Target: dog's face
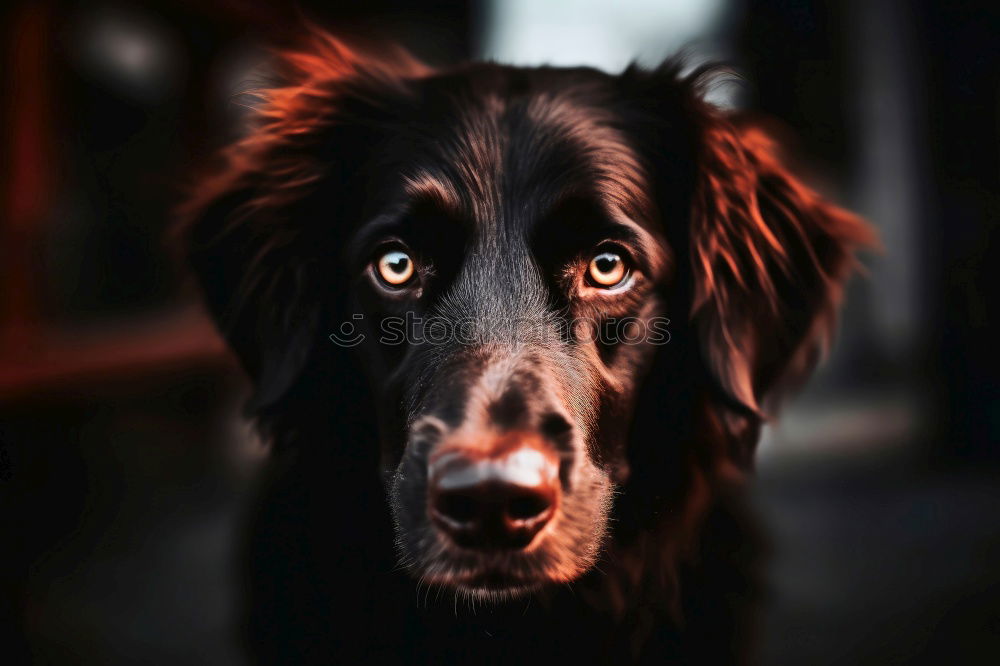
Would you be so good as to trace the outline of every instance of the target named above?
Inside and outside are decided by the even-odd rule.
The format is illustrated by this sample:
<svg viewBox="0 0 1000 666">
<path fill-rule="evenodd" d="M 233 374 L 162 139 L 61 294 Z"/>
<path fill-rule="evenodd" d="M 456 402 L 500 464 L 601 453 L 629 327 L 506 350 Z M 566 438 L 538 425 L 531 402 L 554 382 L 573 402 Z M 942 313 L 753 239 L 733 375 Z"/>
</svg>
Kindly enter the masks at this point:
<svg viewBox="0 0 1000 666">
<path fill-rule="evenodd" d="M 660 288 L 670 275 L 671 257 L 640 159 L 613 113 L 597 104 L 611 94 L 608 79 L 555 72 L 540 87 L 526 74 L 472 69 L 458 81 L 424 80 L 414 95 L 432 111 L 414 110 L 416 123 L 440 114 L 453 120 L 429 131 L 431 139 L 398 152 L 391 137 L 383 149 L 406 159 L 375 179 L 385 206 L 361 226 L 347 247 L 354 264 L 353 300 L 367 325 L 361 351 L 379 402 L 383 468 L 404 556 L 428 583 L 445 583 L 480 592 L 520 590 L 573 579 L 593 564 L 605 533 L 615 471 L 623 468 L 621 454 L 637 387 L 656 345 L 669 340 Z M 524 89 L 511 95 L 507 88 L 520 79 Z M 473 80 L 480 88 L 456 92 Z"/>
<path fill-rule="evenodd" d="M 525 70 L 484 65 L 438 74 L 414 66 L 360 65 L 325 39 L 316 54 L 292 58 L 294 83 L 273 92 L 261 112 L 265 124 L 231 152 L 228 166 L 191 206 L 192 258 L 212 307 L 256 383 L 262 411 L 275 413 L 317 355 L 355 354 L 363 366 L 377 417 L 382 476 L 395 519 L 401 559 L 423 580 L 493 598 L 575 579 L 595 564 L 605 540 L 616 488 L 628 488 L 630 450 L 640 446 L 681 446 L 666 433 L 637 432 L 632 416 L 655 359 L 665 354 L 697 356 L 672 383 L 715 394 L 720 420 L 753 421 L 764 396 L 788 374 L 805 366 L 844 278 L 852 246 L 866 240 L 864 228 L 853 218 L 825 204 L 781 170 L 757 134 L 739 129 L 698 99 L 695 85 L 668 71 L 611 76 L 591 70 Z M 727 442 L 702 458 L 728 457 L 744 465 L 750 441 Z M 670 321 L 678 321 L 684 339 L 674 345 Z"/>
</svg>

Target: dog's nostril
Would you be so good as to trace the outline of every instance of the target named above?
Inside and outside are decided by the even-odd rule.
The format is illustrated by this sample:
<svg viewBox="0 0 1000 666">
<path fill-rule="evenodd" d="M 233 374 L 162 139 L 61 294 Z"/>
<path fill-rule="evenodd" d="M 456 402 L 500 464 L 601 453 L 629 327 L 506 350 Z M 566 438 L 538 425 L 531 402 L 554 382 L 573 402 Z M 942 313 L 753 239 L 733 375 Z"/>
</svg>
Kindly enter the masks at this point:
<svg viewBox="0 0 1000 666">
<path fill-rule="evenodd" d="M 437 511 L 443 515 L 444 517 L 457 523 L 469 523 L 475 519 L 478 511 L 478 503 L 475 498 L 465 494 L 459 493 L 447 493 L 440 496 L 437 503 Z"/>
<path fill-rule="evenodd" d="M 546 437 L 553 441 L 558 443 L 568 436 L 573 427 L 568 420 L 561 415 L 556 413 L 550 413 L 541 418 L 539 429 Z"/>
<path fill-rule="evenodd" d="M 514 496 L 508 501 L 506 511 L 509 517 L 516 520 L 528 520 L 539 516 L 547 511 L 551 505 L 549 501 L 544 497 L 536 494 L 523 494 L 525 495 Z"/>
</svg>

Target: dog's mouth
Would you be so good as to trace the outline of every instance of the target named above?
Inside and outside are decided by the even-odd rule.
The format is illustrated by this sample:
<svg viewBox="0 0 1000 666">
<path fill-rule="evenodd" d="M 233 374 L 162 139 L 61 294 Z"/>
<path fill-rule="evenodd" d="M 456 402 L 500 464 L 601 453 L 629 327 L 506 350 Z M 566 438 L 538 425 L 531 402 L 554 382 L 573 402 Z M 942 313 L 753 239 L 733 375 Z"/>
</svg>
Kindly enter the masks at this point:
<svg viewBox="0 0 1000 666">
<path fill-rule="evenodd" d="M 544 581 L 528 581 L 509 577 L 501 572 L 485 572 L 471 578 L 464 582 L 453 585 L 456 590 L 469 595 L 477 599 L 489 601 L 502 601 L 511 600 L 526 596 L 544 587 Z"/>
<path fill-rule="evenodd" d="M 495 599 L 518 597 L 540 589 L 550 582 L 541 574 L 534 575 L 495 564 L 489 564 L 477 569 L 458 571 L 438 578 L 438 584 L 479 597 Z"/>
<path fill-rule="evenodd" d="M 468 557 L 462 558 L 451 567 L 446 559 L 432 568 L 433 573 L 422 576 L 421 580 L 425 583 L 455 590 L 482 600 L 499 601 L 517 598 L 537 591 L 547 586 L 559 582 L 558 577 L 553 577 L 544 565 L 544 560 L 539 558 L 523 557 L 518 554 L 509 554 L 501 561 L 494 557 L 483 557 L 480 562 L 473 564 Z"/>
<path fill-rule="evenodd" d="M 489 551 L 474 551 L 456 546 L 439 535 L 438 545 L 419 555 L 417 562 L 408 567 L 412 576 L 422 585 L 453 590 L 480 600 L 497 602 L 511 600 L 576 580 L 593 566 L 602 550 L 603 535 L 598 531 L 593 541 L 586 544 L 568 543 L 556 533 L 545 535 L 540 544 L 533 543 L 530 550 Z"/>
</svg>

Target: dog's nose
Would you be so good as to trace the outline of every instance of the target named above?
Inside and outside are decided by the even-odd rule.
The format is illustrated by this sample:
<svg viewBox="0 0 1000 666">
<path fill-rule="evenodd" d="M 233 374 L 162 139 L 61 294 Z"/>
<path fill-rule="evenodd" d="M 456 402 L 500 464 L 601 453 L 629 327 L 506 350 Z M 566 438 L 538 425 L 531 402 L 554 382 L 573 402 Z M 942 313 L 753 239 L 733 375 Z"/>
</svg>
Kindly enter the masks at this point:
<svg viewBox="0 0 1000 666">
<path fill-rule="evenodd" d="M 516 549 L 526 547 L 554 514 L 560 499 L 559 468 L 551 453 L 535 446 L 523 444 L 494 455 L 484 455 L 477 452 L 452 451 L 435 457 L 430 464 L 429 512 L 434 522 L 460 546 L 479 549 Z"/>
</svg>

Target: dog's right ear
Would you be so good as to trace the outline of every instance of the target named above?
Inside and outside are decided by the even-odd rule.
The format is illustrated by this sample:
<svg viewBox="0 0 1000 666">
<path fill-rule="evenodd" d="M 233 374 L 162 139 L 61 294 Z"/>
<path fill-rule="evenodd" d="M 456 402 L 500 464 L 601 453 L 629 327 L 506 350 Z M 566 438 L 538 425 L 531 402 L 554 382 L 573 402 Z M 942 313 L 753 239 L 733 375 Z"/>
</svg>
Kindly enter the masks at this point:
<svg viewBox="0 0 1000 666">
<path fill-rule="evenodd" d="M 398 90 L 403 81 L 425 75 L 424 67 L 401 51 L 375 60 L 361 56 L 327 34 L 312 29 L 308 49 L 277 55 L 279 86 L 252 93 L 259 102 L 252 110 L 252 127 L 244 138 L 223 151 L 218 163 L 194 184 L 190 198 L 182 205 L 177 229 L 181 246 L 199 282 L 209 310 L 255 385 L 252 408 L 262 408 L 279 400 L 296 381 L 322 337 L 323 313 L 344 290 L 336 288 L 338 240 L 357 208 L 358 175 L 367 160 L 377 122 L 366 124 L 364 117 L 378 95 L 371 91 Z"/>
<path fill-rule="evenodd" d="M 690 357 L 699 364 L 729 428 L 735 433 L 755 432 L 752 437 L 735 436 L 733 454 L 741 465 L 749 465 L 756 442 L 756 426 L 772 415 L 783 393 L 804 380 L 828 344 L 845 282 L 859 265 L 856 253 L 877 245 L 875 234 L 865 221 L 825 200 L 782 163 L 778 146 L 757 122 L 746 116 L 714 107 L 703 98 L 721 70 L 709 65 L 682 76 L 683 62 L 669 61 L 656 70 L 627 69 L 622 78 L 640 103 L 640 121 L 648 122 L 641 143 L 655 174 L 669 238 L 687 259 L 686 274 L 678 283 L 684 291 L 675 298 L 687 307 L 692 341 L 700 351 Z"/>
</svg>

